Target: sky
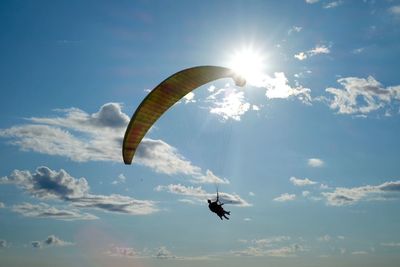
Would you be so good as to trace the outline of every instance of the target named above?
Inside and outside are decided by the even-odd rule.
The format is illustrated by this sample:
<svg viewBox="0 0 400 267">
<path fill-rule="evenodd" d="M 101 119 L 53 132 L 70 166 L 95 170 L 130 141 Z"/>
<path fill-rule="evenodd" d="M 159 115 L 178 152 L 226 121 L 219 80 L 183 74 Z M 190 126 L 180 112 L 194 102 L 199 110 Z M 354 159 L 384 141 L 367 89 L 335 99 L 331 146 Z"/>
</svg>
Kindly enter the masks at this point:
<svg viewBox="0 0 400 267">
<path fill-rule="evenodd" d="M 400 134 L 400 1 L 347 0 L 237 1 L 15 1 L 0 1 L 0 159 L 0 266 L 173 266 L 372 266 L 395 267 L 400 260 L 400 169 L 399 160 Z M 246 77 L 247 85 L 238 88 L 231 79 L 220 79 L 197 88 L 173 106 L 154 124 L 141 143 L 132 165 L 125 165 L 122 159 L 121 142 L 131 116 L 148 93 L 163 80 L 182 69 L 203 65 L 228 66 Z M 207 199 L 215 199 L 217 187 L 231 220 L 221 220 L 207 208 Z"/>
</svg>

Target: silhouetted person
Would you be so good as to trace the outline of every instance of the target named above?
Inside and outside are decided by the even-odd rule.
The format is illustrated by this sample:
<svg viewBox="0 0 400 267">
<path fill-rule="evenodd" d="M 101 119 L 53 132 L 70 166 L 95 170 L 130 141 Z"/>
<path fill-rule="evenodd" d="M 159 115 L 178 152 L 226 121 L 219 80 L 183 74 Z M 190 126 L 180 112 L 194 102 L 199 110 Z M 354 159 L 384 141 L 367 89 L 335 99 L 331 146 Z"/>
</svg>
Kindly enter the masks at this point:
<svg viewBox="0 0 400 267">
<path fill-rule="evenodd" d="M 214 202 L 210 202 L 212 201 L 208 199 L 209 207 L 210 210 L 215 213 L 219 216 L 221 220 L 223 220 L 222 217 L 223 217 L 228 220 L 230 219 L 226 216 L 226 214 L 230 215 L 230 213 L 229 211 L 225 211 L 222 206 L 225 203 L 219 203 L 219 199 L 217 195 L 217 200 Z"/>
</svg>

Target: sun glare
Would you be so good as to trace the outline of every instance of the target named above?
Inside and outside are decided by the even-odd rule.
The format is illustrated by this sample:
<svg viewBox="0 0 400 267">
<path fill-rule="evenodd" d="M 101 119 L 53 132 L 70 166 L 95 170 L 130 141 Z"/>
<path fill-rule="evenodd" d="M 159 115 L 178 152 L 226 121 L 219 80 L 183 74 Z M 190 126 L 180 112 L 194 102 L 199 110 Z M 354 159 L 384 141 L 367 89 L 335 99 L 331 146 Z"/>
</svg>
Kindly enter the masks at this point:
<svg viewBox="0 0 400 267">
<path fill-rule="evenodd" d="M 264 71 L 265 65 L 265 59 L 263 55 L 257 51 L 251 48 L 246 48 L 241 50 L 235 51 L 231 56 L 230 62 L 229 62 L 228 66 L 241 76 L 245 78 L 249 84 L 258 84 L 262 79 Z"/>
</svg>

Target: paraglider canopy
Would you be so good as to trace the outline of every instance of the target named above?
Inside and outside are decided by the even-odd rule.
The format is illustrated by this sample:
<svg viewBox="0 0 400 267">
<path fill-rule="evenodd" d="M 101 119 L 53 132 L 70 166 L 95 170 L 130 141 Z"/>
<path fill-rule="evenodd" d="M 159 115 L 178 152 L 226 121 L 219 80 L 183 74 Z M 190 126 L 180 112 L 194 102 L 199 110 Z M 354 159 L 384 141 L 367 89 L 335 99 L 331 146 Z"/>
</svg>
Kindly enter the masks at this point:
<svg viewBox="0 0 400 267">
<path fill-rule="evenodd" d="M 129 123 L 125 133 L 122 150 L 123 158 L 125 164 L 131 164 L 134 155 L 139 144 L 147 132 L 156 120 L 167 110 L 188 93 L 201 86 L 212 81 L 223 78 L 232 78 L 237 86 L 243 87 L 246 83 L 246 80 L 232 70 L 228 68 L 216 66 L 197 66 L 180 71 L 172 75 L 163 81 L 148 94 L 136 110 Z"/>
</svg>

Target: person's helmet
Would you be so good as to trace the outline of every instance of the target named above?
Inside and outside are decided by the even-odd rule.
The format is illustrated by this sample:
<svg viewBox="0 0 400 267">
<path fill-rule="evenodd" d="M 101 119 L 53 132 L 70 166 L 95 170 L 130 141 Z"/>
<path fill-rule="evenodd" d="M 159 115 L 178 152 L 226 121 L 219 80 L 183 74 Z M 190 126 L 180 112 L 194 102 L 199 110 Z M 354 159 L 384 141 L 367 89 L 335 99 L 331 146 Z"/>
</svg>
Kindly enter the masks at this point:
<svg viewBox="0 0 400 267">
<path fill-rule="evenodd" d="M 208 201 L 209 205 L 211 202 L 211 200 L 209 198 Z"/>
</svg>

